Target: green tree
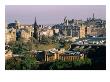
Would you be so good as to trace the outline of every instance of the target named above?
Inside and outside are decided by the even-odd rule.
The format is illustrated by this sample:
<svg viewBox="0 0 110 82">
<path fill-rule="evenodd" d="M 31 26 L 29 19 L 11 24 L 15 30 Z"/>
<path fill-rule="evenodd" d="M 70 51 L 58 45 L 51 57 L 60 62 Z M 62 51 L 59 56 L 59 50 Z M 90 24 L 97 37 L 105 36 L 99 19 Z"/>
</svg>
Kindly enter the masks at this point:
<svg viewBox="0 0 110 82">
<path fill-rule="evenodd" d="M 6 59 L 5 65 L 5 69 L 8 70 L 33 70 L 38 69 L 39 66 L 38 63 L 37 63 L 35 58 L 30 56 L 31 55 L 25 55 L 25 56 L 18 58 L 14 58 L 7 60 Z"/>
<path fill-rule="evenodd" d="M 87 58 L 83 58 L 85 59 L 81 59 L 73 62 L 75 66 L 87 65 L 91 65 L 92 64 L 91 59 Z"/>
<path fill-rule="evenodd" d="M 55 61 L 49 68 L 52 69 L 63 69 L 64 67 L 64 62 L 60 60 Z"/>
<path fill-rule="evenodd" d="M 72 67 L 72 63 L 70 62 L 59 60 L 57 60 L 54 62 L 53 63 L 49 68 L 50 69 L 55 69 L 59 70 L 64 69 L 68 69 Z"/>
<path fill-rule="evenodd" d="M 10 49 L 12 50 L 13 54 L 23 55 L 24 54 L 27 52 L 32 50 L 34 45 L 30 42 L 26 42 L 28 43 L 21 41 L 18 41 L 14 42 L 14 43 L 10 45 Z"/>
<path fill-rule="evenodd" d="M 32 42 L 34 44 L 38 44 L 40 42 L 33 37 L 30 37 L 30 41 L 28 42 Z"/>
<path fill-rule="evenodd" d="M 41 42 L 41 43 L 48 44 L 52 42 L 52 40 L 48 37 L 44 35 L 42 35 Z"/>
<path fill-rule="evenodd" d="M 17 59 L 14 58 L 12 58 L 5 61 L 5 69 L 8 70 L 16 70 L 14 69 L 18 70 L 21 69 L 20 63 L 20 59 L 16 58 Z"/>
<path fill-rule="evenodd" d="M 87 66 L 91 66 L 91 64 L 92 64 L 90 59 L 88 58 L 84 58 L 86 59 L 82 59 L 73 61 L 65 61 L 57 60 L 50 65 L 49 69 L 53 70 L 57 70 L 68 69 L 83 69 L 82 65 L 83 66 L 86 67 Z"/>
<path fill-rule="evenodd" d="M 21 66 L 23 67 L 20 67 L 24 70 L 30 69 L 28 70 L 33 69 L 34 70 L 38 68 L 39 66 L 37 63 L 35 58 L 30 56 L 31 55 L 26 55 L 21 61 Z"/>
</svg>

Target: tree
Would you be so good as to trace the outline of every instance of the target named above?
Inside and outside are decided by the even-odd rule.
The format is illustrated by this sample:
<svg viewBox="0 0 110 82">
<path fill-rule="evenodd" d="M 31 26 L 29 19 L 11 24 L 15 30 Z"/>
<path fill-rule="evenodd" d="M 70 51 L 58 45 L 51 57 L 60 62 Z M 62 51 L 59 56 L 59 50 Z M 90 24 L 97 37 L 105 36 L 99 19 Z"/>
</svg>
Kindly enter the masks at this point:
<svg viewBox="0 0 110 82">
<path fill-rule="evenodd" d="M 63 69 L 64 68 L 64 64 L 65 64 L 63 61 L 59 60 L 56 61 L 48 68 L 53 69 Z"/>
<path fill-rule="evenodd" d="M 18 58 L 14 58 L 7 60 L 6 59 L 5 65 L 5 69 L 8 70 L 33 70 L 38 69 L 39 66 L 38 63 L 37 63 L 35 58 L 30 56 L 31 55 L 25 55 L 25 56 Z"/>
<path fill-rule="evenodd" d="M 58 34 L 55 34 L 51 37 L 50 37 L 53 43 L 55 43 L 59 41 L 58 38 Z"/>
<path fill-rule="evenodd" d="M 43 36 L 42 34 L 41 43 L 48 44 L 52 42 L 51 39 L 44 35 Z"/>
<path fill-rule="evenodd" d="M 91 65 L 92 63 L 90 59 L 88 58 L 83 58 L 85 59 L 81 59 L 73 62 L 76 67 L 78 66 L 85 65 Z"/>
<path fill-rule="evenodd" d="M 21 41 L 18 41 L 14 42 L 14 43 L 10 45 L 10 49 L 12 50 L 13 54 L 15 54 L 22 55 L 29 51 L 31 51 L 33 48 L 33 44 L 30 42 L 26 42 L 28 43 Z"/>
<path fill-rule="evenodd" d="M 5 69 L 8 70 L 14 70 L 17 69 L 15 70 L 21 69 L 20 62 L 20 60 L 18 59 L 12 58 L 5 61 Z"/>
<path fill-rule="evenodd" d="M 29 56 L 31 55 L 26 55 L 21 61 L 21 66 L 23 67 L 20 67 L 24 70 L 30 69 L 28 70 L 32 69 L 31 70 L 33 69 L 34 70 L 38 68 L 39 66 L 36 61 L 36 58 Z"/>
<path fill-rule="evenodd" d="M 33 37 L 30 37 L 30 41 L 28 42 L 32 42 L 34 44 L 38 44 L 40 42 L 38 40 Z"/>
<path fill-rule="evenodd" d="M 88 58 L 84 58 L 86 59 L 82 59 L 73 61 L 67 61 L 57 60 L 50 65 L 49 69 L 54 70 L 58 70 L 67 69 L 65 70 L 70 69 L 84 69 L 85 68 L 86 70 L 86 67 L 90 68 L 91 64 L 92 64 L 90 59 Z"/>
<path fill-rule="evenodd" d="M 49 68 L 50 69 L 57 70 L 66 69 L 70 69 L 72 67 L 72 63 L 70 62 L 59 60 L 57 60 L 54 62 L 53 63 Z"/>
</svg>

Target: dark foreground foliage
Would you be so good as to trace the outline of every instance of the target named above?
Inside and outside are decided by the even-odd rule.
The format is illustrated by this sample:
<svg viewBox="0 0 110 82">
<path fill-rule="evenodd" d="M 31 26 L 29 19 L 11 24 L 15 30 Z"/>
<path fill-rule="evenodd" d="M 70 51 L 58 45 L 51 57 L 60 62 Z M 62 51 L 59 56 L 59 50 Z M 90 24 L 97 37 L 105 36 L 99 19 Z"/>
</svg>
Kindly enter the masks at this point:
<svg viewBox="0 0 110 82">
<path fill-rule="evenodd" d="M 13 58 L 5 61 L 5 69 L 8 70 L 33 70 L 37 69 L 39 65 L 37 63 L 35 58 L 28 56 L 23 57 L 19 58 L 20 57 L 16 58 Z"/>
<path fill-rule="evenodd" d="M 84 59 L 86 60 L 81 60 L 72 62 L 66 61 L 57 60 L 54 62 L 47 62 L 43 64 L 41 64 L 39 65 L 39 69 L 44 70 L 73 70 L 78 69 L 76 70 L 80 69 L 84 70 L 82 69 L 89 69 L 86 67 L 90 67 L 91 65 L 91 60 L 89 59 Z"/>
<path fill-rule="evenodd" d="M 72 62 L 66 61 L 57 60 L 53 62 L 47 62 L 41 63 L 43 62 L 39 63 L 35 61 L 37 60 L 32 57 L 28 57 L 30 56 L 26 57 L 28 56 L 20 58 L 14 58 L 7 60 L 6 59 L 6 64 L 5 69 L 8 70 L 71 70 L 78 69 L 76 70 L 81 69 L 89 69 L 87 68 L 91 66 L 91 60 L 87 58 L 82 60 Z"/>
</svg>

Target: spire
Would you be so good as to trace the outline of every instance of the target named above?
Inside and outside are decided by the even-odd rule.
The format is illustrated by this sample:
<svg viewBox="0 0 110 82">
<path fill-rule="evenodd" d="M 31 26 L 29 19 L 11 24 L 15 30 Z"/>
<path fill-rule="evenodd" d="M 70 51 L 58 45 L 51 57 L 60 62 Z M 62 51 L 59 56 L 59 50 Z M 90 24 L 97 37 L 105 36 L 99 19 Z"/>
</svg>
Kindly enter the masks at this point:
<svg viewBox="0 0 110 82">
<path fill-rule="evenodd" d="M 36 16 L 35 18 L 34 27 L 34 31 L 33 35 L 35 39 L 38 39 L 38 26 L 36 20 Z"/>
<path fill-rule="evenodd" d="M 34 25 L 37 25 L 36 18 L 35 16 L 35 20 Z"/>
<path fill-rule="evenodd" d="M 93 14 L 93 20 L 94 18 L 94 12 Z"/>
<path fill-rule="evenodd" d="M 65 23 L 67 19 L 67 16 L 65 16 L 64 21 Z"/>
</svg>

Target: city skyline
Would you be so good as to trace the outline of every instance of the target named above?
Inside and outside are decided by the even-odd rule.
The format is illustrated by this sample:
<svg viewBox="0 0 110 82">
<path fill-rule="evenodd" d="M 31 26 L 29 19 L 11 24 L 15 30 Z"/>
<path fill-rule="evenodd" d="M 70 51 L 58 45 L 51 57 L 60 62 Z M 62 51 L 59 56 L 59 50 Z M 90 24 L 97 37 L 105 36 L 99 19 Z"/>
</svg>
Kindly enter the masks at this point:
<svg viewBox="0 0 110 82">
<path fill-rule="evenodd" d="M 39 24 L 55 24 L 63 22 L 64 17 L 67 16 L 68 19 L 80 19 L 85 20 L 89 17 L 92 17 L 93 12 L 95 14 L 95 18 L 107 19 L 106 18 L 106 6 L 104 5 L 7 5 L 5 8 L 5 13 L 6 23 L 15 22 L 13 21 L 17 20 L 25 24 L 33 24 L 34 22 L 35 16 L 37 20 L 38 25 Z"/>
</svg>

